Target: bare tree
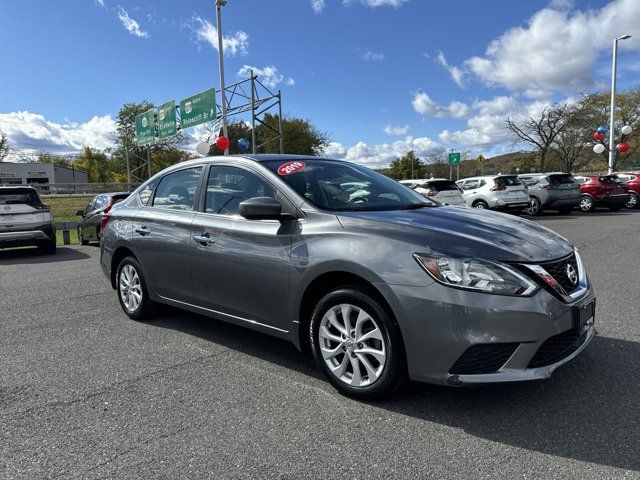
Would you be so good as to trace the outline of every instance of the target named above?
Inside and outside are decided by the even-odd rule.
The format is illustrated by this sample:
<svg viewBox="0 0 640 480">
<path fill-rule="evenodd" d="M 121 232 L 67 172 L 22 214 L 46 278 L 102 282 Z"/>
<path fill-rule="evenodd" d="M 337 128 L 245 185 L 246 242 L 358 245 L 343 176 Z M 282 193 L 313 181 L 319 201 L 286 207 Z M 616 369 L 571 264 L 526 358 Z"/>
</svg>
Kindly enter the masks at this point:
<svg viewBox="0 0 640 480">
<path fill-rule="evenodd" d="M 546 161 L 546 157 L 559 133 L 563 130 L 566 122 L 567 111 L 569 107 L 567 104 L 562 104 L 552 107 L 545 107 L 537 118 L 531 117 L 522 123 L 517 124 L 508 117 L 506 124 L 507 129 L 518 139 L 536 147 L 540 155 L 540 171 L 544 173 Z"/>
<path fill-rule="evenodd" d="M 583 103 L 578 103 L 567 110 L 566 114 L 567 118 L 563 128 L 557 135 L 551 147 L 558 157 L 564 164 L 564 168 L 567 173 L 571 173 L 576 166 L 589 155 L 590 151 L 589 139 L 591 131 L 585 118 L 588 114 Z"/>
<path fill-rule="evenodd" d="M 5 133 L 0 134 L 0 162 L 5 160 L 5 158 L 9 155 L 10 151 L 10 150 L 7 137 Z"/>
</svg>

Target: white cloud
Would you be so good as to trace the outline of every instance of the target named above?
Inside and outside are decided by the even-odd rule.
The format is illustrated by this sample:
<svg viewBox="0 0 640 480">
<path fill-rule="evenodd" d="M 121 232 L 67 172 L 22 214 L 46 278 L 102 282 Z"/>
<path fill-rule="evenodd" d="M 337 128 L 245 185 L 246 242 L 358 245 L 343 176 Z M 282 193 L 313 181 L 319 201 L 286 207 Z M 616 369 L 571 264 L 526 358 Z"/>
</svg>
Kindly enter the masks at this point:
<svg viewBox="0 0 640 480">
<path fill-rule="evenodd" d="M 269 88 L 274 88 L 283 83 L 288 86 L 291 86 L 295 84 L 295 80 L 290 77 L 286 78 L 278 70 L 276 66 L 267 66 L 263 68 L 256 67 L 244 64 L 237 73 L 238 78 L 239 77 L 245 78 L 251 76 L 251 71 L 258 76 L 259 81 Z"/>
<path fill-rule="evenodd" d="M 438 61 L 449 73 L 453 80 L 458 86 L 463 87 L 465 86 L 464 77 L 464 73 L 462 69 L 456 66 L 449 65 L 443 52 L 441 50 L 437 56 Z"/>
<path fill-rule="evenodd" d="M 194 32 L 198 41 L 210 44 L 214 49 L 218 50 L 218 37 L 217 28 L 209 21 L 198 16 L 192 19 L 190 27 Z M 223 36 L 223 51 L 226 56 L 248 55 L 249 35 L 242 31 L 238 31 L 228 36 Z"/>
<path fill-rule="evenodd" d="M 72 122 L 58 123 L 46 120 L 44 116 L 26 111 L 20 111 L 0 114 L 0 132 L 7 134 L 8 141 L 11 148 L 15 150 L 27 150 L 36 151 L 41 149 L 54 154 L 70 154 L 79 153 L 85 145 L 95 148 L 105 149 L 113 146 L 116 136 L 116 124 L 111 115 L 95 116 L 85 123 L 78 123 Z"/>
<path fill-rule="evenodd" d="M 361 55 L 362 59 L 366 61 L 367 62 L 378 62 L 384 60 L 385 57 L 383 53 L 374 52 L 369 50 L 364 52 Z"/>
<path fill-rule="evenodd" d="M 361 141 L 352 146 L 348 147 L 338 142 L 331 142 L 325 149 L 324 154 L 328 157 L 346 160 L 373 168 L 381 168 L 387 166 L 395 159 L 403 155 L 412 150 L 419 156 L 427 156 L 444 151 L 444 148 L 438 143 L 427 137 L 419 137 L 407 136 L 403 140 L 399 140 L 389 144 L 388 143 L 371 145 Z"/>
<path fill-rule="evenodd" d="M 311 0 L 311 4 L 312 8 L 316 14 L 320 14 L 325 9 L 326 5 L 326 4 L 325 0 Z"/>
<path fill-rule="evenodd" d="M 343 0 L 342 2 L 344 6 L 349 6 L 355 3 L 360 3 L 365 6 L 372 8 L 387 6 L 398 8 L 410 0 Z"/>
<path fill-rule="evenodd" d="M 105 3 L 104 0 L 95 0 L 96 5 L 100 6 L 101 7 L 105 7 Z"/>
<path fill-rule="evenodd" d="M 540 98 L 552 92 L 577 92 L 593 85 L 593 68 L 600 54 L 610 51 L 612 39 L 624 33 L 633 35 L 633 39 L 622 41 L 621 48 L 640 50 L 640 24 L 637 20 L 640 16 L 640 2 L 636 0 L 614 0 L 599 10 L 571 11 L 567 2 L 552 2 L 551 6 L 535 13 L 524 27 L 511 28 L 489 43 L 483 56 L 472 57 L 465 62 L 465 66 L 487 85 L 498 85 L 534 98 Z"/>
<path fill-rule="evenodd" d="M 149 38 L 148 32 L 142 30 L 138 22 L 130 17 L 127 11 L 122 7 L 118 5 L 118 17 L 121 22 L 127 31 L 131 34 L 137 37 L 142 38 Z"/>
<path fill-rule="evenodd" d="M 404 136 L 408 135 L 409 131 L 409 125 L 399 126 L 386 125 L 383 129 L 383 131 L 386 135 L 391 136 Z"/>
<path fill-rule="evenodd" d="M 463 118 L 468 115 L 469 109 L 466 103 L 455 101 L 451 102 L 448 107 L 444 107 L 439 105 L 429 97 L 429 95 L 423 92 L 416 92 L 412 101 L 412 106 L 416 112 L 426 116 L 437 117 Z"/>
</svg>

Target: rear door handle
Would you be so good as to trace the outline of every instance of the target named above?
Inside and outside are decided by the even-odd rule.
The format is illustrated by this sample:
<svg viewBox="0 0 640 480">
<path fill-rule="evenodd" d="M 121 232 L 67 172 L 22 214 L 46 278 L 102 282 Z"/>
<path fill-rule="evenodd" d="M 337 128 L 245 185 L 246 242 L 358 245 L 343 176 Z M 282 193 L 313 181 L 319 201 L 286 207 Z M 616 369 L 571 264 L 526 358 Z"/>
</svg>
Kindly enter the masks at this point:
<svg viewBox="0 0 640 480">
<path fill-rule="evenodd" d="M 205 245 L 215 244 L 215 238 L 210 237 L 208 234 L 203 234 L 201 235 L 195 235 L 193 238 L 195 242 Z"/>
<path fill-rule="evenodd" d="M 135 232 L 143 236 L 151 233 L 150 230 L 148 230 L 146 226 L 143 226 L 135 228 Z"/>
</svg>

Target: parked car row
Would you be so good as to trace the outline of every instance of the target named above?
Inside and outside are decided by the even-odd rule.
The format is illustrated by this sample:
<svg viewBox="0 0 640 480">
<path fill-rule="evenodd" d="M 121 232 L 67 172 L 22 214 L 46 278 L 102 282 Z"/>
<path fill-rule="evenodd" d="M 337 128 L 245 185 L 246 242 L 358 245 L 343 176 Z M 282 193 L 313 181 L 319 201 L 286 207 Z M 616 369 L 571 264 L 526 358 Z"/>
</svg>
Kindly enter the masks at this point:
<svg viewBox="0 0 640 480">
<path fill-rule="evenodd" d="M 574 176 L 568 173 L 556 172 L 515 175 L 505 175 L 501 174 L 467 178 L 455 182 L 444 179 L 403 180 L 399 182 L 427 197 L 450 205 L 464 205 L 475 208 L 496 210 L 520 214 L 538 215 L 547 210 L 557 211 L 565 215 L 577 208 L 584 212 L 591 212 L 600 206 L 615 211 L 625 207 L 632 209 L 640 207 L 640 173 L 633 172 L 605 175 Z"/>
</svg>

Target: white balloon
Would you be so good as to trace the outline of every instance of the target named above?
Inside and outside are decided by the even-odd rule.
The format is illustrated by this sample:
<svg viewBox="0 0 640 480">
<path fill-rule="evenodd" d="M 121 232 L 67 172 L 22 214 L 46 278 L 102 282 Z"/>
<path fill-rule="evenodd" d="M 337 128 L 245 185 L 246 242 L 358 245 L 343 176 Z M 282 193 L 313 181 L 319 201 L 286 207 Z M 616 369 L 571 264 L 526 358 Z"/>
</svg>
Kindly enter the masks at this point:
<svg viewBox="0 0 640 480">
<path fill-rule="evenodd" d="M 197 153 L 201 155 L 206 155 L 209 153 L 210 147 L 209 143 L 205 141 L 202 141 L 197 144 L 196 149 Z"/>
<path fill-rule="evenodd" d="M 628 125 L 624 125 L 621 130 L 622 134 L 627 135 L 631 133 L 632 131 L 632 127 Z"/>
<path fill-rule="evenodd" d="M 603 153 L 605 149 L 605 146 L 602 144 L 598 143 L 593 147 L 593 151 L 598 154 Z"/>
</svg>

